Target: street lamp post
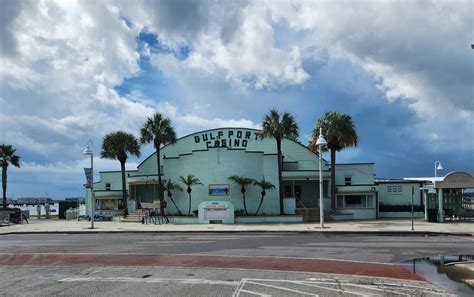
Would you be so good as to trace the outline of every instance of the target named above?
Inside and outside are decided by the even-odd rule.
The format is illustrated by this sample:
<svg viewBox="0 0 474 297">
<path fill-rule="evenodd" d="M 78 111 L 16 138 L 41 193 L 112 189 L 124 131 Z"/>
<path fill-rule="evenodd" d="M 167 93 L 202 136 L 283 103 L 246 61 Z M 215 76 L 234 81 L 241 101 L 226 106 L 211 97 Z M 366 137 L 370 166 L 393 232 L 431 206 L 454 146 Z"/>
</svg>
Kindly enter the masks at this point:
<svg viewBox="0 0 474 297">
<path fill-rule="evenodd" d="M 94 184 L 93 157 L 93 148 L 92 150 L 93 145 L 92 140 L 89 139 L 85 148 L 83 152 L 84 155 L 90 155 L 91 171 L 91 183 L 90 187 L 91 191 L 91 229 L 94 229 L 94 225 L 95 207 L 95 199 L 94 188 Z"/>
<path fill-rule="evenodd" d="M 320 210 L 320 228 L 324 228 L 324 211 L 323 192 L 323 185 L 322 164 L 322 150 L 323 146 L 327 145 L 327 143 L 322 133 L 322 128 L 320 128 L 320 134 L 316 144 L 319 148 L 319 190 Z"/>
<path fill-rule="evenodd" d="M 439 170 L 443 170 L 444 168 L 442 166 L 441 162 L 437 160 L 438 161 L 435 161 L 434 165 L 434 169 L 435 177 L 437 177 L 437 171 Z"/>
</svg>

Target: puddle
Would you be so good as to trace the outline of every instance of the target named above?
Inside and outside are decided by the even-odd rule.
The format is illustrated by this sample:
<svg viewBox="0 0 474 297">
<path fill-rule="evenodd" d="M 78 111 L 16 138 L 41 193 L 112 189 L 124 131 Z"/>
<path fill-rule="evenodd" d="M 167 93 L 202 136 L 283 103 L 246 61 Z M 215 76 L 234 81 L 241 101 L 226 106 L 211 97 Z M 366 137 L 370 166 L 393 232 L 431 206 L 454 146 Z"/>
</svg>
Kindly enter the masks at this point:
<svg viewBox="0 0 474 297">
<path fill-rule="evenodd" d="M 474 288 L 469 287 L 462 279 L 469 279 L 474 280 L 474 271 L 460 267 L 454 264 L 471 263 L 470 265 L 474 265 L 474 255 L 467 255 L 445 256 L 439 256 L 415 259 L 399 262 L 406 269 L 424 278 L 428 281 L 441 287 L 451 293 L 461 296 L 474 296 Z"/>
</svg>

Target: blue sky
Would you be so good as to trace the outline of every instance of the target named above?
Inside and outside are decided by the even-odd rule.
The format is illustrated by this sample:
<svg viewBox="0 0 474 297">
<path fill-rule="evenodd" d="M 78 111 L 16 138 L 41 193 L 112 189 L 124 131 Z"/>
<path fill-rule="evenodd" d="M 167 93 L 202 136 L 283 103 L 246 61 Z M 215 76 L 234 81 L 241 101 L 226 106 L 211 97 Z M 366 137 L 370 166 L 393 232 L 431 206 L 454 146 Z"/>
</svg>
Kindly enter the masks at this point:
<svg viewBox="0 0 474 297">
<path fill-rule="evenodd" d="M 1 34 L 0 138 L 2 143 L 14 144 L 22 160 L 22 169 L 9 168 L 8 197 L 48 195 L 55 198 L 83 195 L 83 167 L 88 167 L 88 160 L 81 152 L 88 139 L 93 139 L 97 156 L 103 135 L 120 129 L 136 134 L 147 117 L 157 111 L 171 118 L 179 136 L 209 128 L 229 126 L 258 127 L 265 113 L 272 107 L 294 114 L 300 126 L 300 141 L 306 145 L 315 121 L 330 109 L 352 115 L 360 138 L 359 146 L 337 154 L 338 162 L 375 162 L 376 177 L 432 176 L 435 161 L 440 159 L 445 169 L 441 174 L 454 170 L 474 171 L 474 51 L 469 47 L 473 40 L 473 3 L 469 1 L 349 2 L 241 1 L 232 3 L 213 1 L 49 1 L 8 1 L 2 13 Z M 96 170 L 119 170 L 119 162 L 95 158 Z M 127 168 L 132 169 L 154 150 L 149 146 L 144 146 L 141 159 L 130 158 Z"/>
</svg>

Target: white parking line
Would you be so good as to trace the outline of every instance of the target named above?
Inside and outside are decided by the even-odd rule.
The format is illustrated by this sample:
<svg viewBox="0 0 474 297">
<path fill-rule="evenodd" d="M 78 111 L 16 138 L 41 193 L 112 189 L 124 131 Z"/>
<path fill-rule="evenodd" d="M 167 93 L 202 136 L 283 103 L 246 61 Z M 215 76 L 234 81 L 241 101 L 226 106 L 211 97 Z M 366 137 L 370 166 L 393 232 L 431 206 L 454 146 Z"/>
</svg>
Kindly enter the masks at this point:
<svg viewBox="0 0 474 297">
<path fill-rule="evenodd" d="M 72 278 L 65 278 L 57 281 L 60 282 L 122 282 L 145 283 L 158 283 L 173 282 L 183 284 L 192 284 L 215 285 L 223 285 L 236 286 L 241 283 L 237 281 L 221 281 L 217 280 L 197 279 L 192 279 L 164 278 L 146 278 L 124 277 L 74 277 Z"/>
<path fill-rule="evenodd" d="M 287 288 L 283 287 L 266 284 L 256 282 L 248 281 L 248 279 L 246 283 L 262 286 L 276 289 L 280 290 L 287 291 L 304 295 L 313 296 L 319 296 L 318 294 L 314 294 L 301 291 Z"/>
</svg>

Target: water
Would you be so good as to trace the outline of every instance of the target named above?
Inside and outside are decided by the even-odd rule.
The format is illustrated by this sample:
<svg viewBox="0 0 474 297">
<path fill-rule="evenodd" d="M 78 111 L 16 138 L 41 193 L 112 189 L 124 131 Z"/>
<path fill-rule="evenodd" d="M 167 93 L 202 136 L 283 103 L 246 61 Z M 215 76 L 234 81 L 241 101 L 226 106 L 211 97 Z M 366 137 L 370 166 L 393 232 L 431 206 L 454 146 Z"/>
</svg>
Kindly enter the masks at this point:
<svg viewBox="0 0 474 297">
<path fill-rule="evenodd" d="M 438 285 L 451 293 L 461 296 L 474 296 L 474 289 L 465 284 L 461 279 L 474 279 L 474 272 L 451 264 L 462 262 L 467 262 L 474 263 L 474 255 L 464 255 L 448 256 L 438 255 L 440 256 L 415 259 L 401 262 L 401 265 L 406 269 L 416 274 L 421 276 L 431 283 Z"/>
</svg>

